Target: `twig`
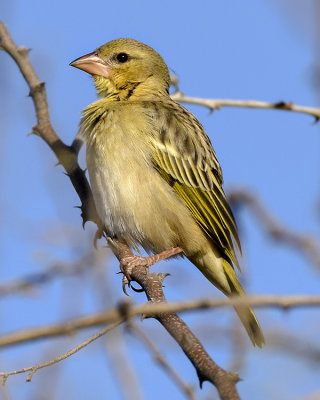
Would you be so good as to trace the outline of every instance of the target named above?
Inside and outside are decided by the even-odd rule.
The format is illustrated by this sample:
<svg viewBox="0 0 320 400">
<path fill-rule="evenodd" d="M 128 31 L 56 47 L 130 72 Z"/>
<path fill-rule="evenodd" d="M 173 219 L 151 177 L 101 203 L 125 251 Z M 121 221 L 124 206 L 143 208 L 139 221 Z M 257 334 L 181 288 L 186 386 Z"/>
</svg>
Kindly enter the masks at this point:
<svg viewBox="0 0 320 400">
<path fill-rule="evenodd" d="M 233 400 L 240 399 L 236 388 L 236 384 L 239 380 L 238 374 L 230 373 L 224 370 L 212 360 L 200 342 L 180 317 L 175 312 L 161 313 L 156 312 L 153 317 L 159 321 L 180 346 L 195 368 L 199 379 L 200 387 L 205 380 L 211 382 L 216 388 L 222 400 Z M 142 286 L 150 303 L 157 305 L 164 303 L 167 305 L 163 290 L 163 280 L 166 275 L 161 273 L 157 274 L 150 274 L 147 268 L 143 267 L 135 267 L 131 273 L 131 277 Z"/>
<path fill-rule="evenodd" d="M 229 201 L 235 206 L 244 205 L 248 206 L 260 223 L 266 230 L 269 235 L 278 241 L 286 243 L 305 254 L 312 262 L 312 264 L 316 266 L 319 271 L 320 267 L 320 245 L 312 236 L 299 234 L 287 228 L 280 223 L 269 213 L 256 196 L 250 193 L 250 191 L 243 189 L 233 189 L 229 194 Z"/>
<path fill-rule="evenodd" d="M 228 299 L 220 298 L 211 298 L 190 300 L 182 302 L 160 303 L 150 302 L 142 305 L 130 306 L 130 304 L 121 304 L 117 307 L 112 308 L 106 312 L 91 314 L 87 316 L 56 324 L 47 325 L 35 328 L 25 329 L 0 335 L 0 347 L 4 347 L 41 339 L 73 334 L 79 330 L 86 329 L 90 327 L 99 326 L 116 322 L 122 317 L 124 308 L 126 311 L 126 319 L 139 315 L 146 317 L 154 317 L 158 314 L 169 314 L 175 312 L 187 312 L 197 310 L 202 310 L 214 308 L 227 307 L 234 305 L 250 305 L 256 308 L 261 308 L 272 307 L 287 310 L 300 307 L 320 307 L 320 296 L 305 296 L 301 295 L 293 296 L 283 296 L 265 295 L 263 296 L 251 296 Z"/>
<path fill-rule="evenodd" d="M 139 379 L 137 370 L 134 366 L 128 352 L 127 345 L 125 340 L 124 329 L 118 329 L 108 334 L 103 341 L 103 352 L 105 355 L 107 360 L 110 364 L 111 370 L 115 380 L 118 382 L 118 387 L 121 392 L 123 400 L 140 400 L 144 398 L 143 393 Z M 116 300 L 116 292 L 118 288 L 113 284 L 110 275 L 110 268 L 96 268 L 94 271 L 94 277 L 95 287 L 94 291 L 99 303 L 99 310 L 101 307 L 105 308 L 108 303 L 114 304 Z"/>
<path fill-rule="evenodd" d="M 29 290 L 35 286 L 43 284 L 61 276 L 73 276 L 79 274 L 88 269 L 89 264 L 91 268 L 92 254 L 86 254 L 85 256 L 78 260 L 72 263 L 56 263 L 51 266 L 47 268 L 43 271 L 27 275 L 23 277 L 16 279 L 0 284 L 0 297 L 11 295 Z"/>
<path fill-rule="evenodd" d="M 174 100 L 178 102 L 203 106 L 209 108 L 210 111 L 219 110 L 223 107 L 230 107 L 264 109 L 270 109 L 288 111 L 306 114 L 314 117 L 316 122 L 320 119 L 320 108 L 316 107 L 311 107 L 296 105 L 292 102 L 285 102 L 281 101 L 276 103 L 253 100 L 244 100 L 222 99 L 211 99 L 201 98 L 186 96 L 179 91 L 172 94 L 171 97 Z"/>
<path fill-rule="evenodd" d="M 186 396 L 190 400 L 196 400 L 196 395 L 194 390 L 192 386 L 186 383 L 182 378 L 170 364 L 162 354 L 155 344 L 145 332 L 139 328 L 136 324 L 131 321 L 127 324 L 130 331 L 146 345 L 152 354 L 155 360 L 164 370 L 168 375 L 182 391 Z"/>
<path fill-rule="evenodd" d="M 83 224 L 89 221 L 96 223 L 101 230 L 103 225 L 97 213 L 89 183 L 84 172 L 80 167 L 77 160 L 77 151 L 72 147 L 64 144 L 52 127 L 50 119 L 46 92 L 44 83 L 40 81 L 28 57 L 29 50 L 24 47 L 18 47 L 14 42 L 4 24 L 0 20 L 0 47 L 4 50 L 11 56 L 18 66 L 30 89 L 30 95 L 33 101 L 36 112 L 37 120 L 37 125 L 33 127 L 32 132 L 38 135 L 47 143 L 58 159 L 59 163 L 65 168 L 67 176 L 69 177 L 81 201 L 80 208 L 82 212 Z"/>
<path fill-rule="evenodd" d="M 318 366 L 320 362 L 320 346 L 312 343 L 306 339 L 306 337 L 301 338 L 286 332 L 282 332 L 278 329 L 273 331 L 272 330 L 267 332 L 268 338 L 268 345 L 270 349 L 274 348 L 277 353 L 282 352 L 286 353 L 292 356 L 296 357 L 299 362 L 305 361 L 307 363 L 313 363 Z"/>
<path fill-rule="evenodd" d="M 54 359 L 48 361 L 34 366 L 27 367 L 17 370 L 5 372 L 0 372 L 0 377 L 2 377 L 2 385 L 5 385 L 8 377 L 14 375 L 24 373 L 30 371 L 26 380 L 29 383 L 32 379 L 34 373 L 40 369 L 50 366 L 59 362 L 69 357 L 99 338 L 118 326 L 124 321 L 119 319 L 119 321 L 107 327 L 96 334 L 92 336 L 83 342 L 79 345 L 67 352 Z"/>
</svg>

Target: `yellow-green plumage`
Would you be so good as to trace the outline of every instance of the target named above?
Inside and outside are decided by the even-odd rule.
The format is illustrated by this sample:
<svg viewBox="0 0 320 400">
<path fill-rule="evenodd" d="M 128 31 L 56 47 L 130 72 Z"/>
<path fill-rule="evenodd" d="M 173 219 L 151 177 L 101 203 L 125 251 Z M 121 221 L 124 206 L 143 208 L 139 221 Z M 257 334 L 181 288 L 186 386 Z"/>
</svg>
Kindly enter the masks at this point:
<svg viewBox="0 0 320 400">
<path fill-rule="evenodd" d="M 118 39 L 102 46 L 93 53 L 76 60 L 73 65 L 93 75 L 98 93 L 102 98 L 84 109 L 81 125 L 82 134 L 87 144 L 87 164 L 97 209 L 110 235 L 116 237 L 137 250 L 141 245 L 148 253 L 157 253 L 173 247 L 181 247 L 184 253 L 216 287 L 228 296 L 244 294 L 232 265 L 239 266 L 233 242 L 241 253 L 236 224 L 222 187 L 223 179 L 220 166 L 210 141 L 199 121 L 189 111 L 169 98 L 169 73 L 166 65 L 160 56 L 150 47 L 131 39 Z M 252 309 L 244 306 L 236 306 L 236 310 L 253 343 L 260 346 L 264 343 L 263 335 Z"/>
</svg>

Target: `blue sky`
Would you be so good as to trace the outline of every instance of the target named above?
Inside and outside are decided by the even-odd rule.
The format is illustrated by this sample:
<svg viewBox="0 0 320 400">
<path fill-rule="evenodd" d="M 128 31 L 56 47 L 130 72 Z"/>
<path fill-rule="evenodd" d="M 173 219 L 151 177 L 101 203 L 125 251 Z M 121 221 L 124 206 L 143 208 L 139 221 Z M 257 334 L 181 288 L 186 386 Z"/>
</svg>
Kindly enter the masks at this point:
<svg viewBox="0 0 320 400">
<path fill-rule="evenodd" d="M 317 106 L 320 102 L 312 73 L 316 62 L 315 21 L 313 2 L 250 0 L 205 1 L 115 2 L 97 0 L 91 4 L 83 1 L 53 2 L 15 0 L 0 5 L 0 15 L 17 43 L 32 48 L 30 58 L 42 80 L 46 82 L 52 122 L 59 135 L 66 143 L 70 143 L 76 133 L 81 110 L 96 98 L 91 77 L 68 66 L 69 62 L 108 41 L 120 37 L 133 37 L 155 48 L 179 77 L 181 90 L 186 94 L 201 97 L 293 101 L 298 104 Z M 38 137 L 26 137 L 35 123 L 34 111 L 27 88 L 16 67 L 6 54 L 0 51 L 0 113 L 1 135 L 0 140 L 1 226 L 0 256 L 1 264 L 0 277 L 2 282 L 42 270 L 56 262 L 73 262 L 91 249 L 92 225 L 82 232 L 77 197 L 51 152 Z M 319 238 L 319 158 L 319 125 L 313 125 L 312 117 L 280 111 L 225 109 L 210 114 L 204 107 L 188 106 L 203 124 L 212 141 L 223 169 L 226 190 L 239 186 L 248 188 L 255 193 L 278 219 L 293 229 Z M 99 273 L 111 279 L 113 295 L 104 303 L 97 291 L 96 278 L 87 272 L 81 277 L 55 281 L 22 295 L 1 300 L 2 332 L 57 321 L 106 307 L 122 297 L 117 265 L 110 256 L 108 263 L 101 261 Z M 306 257 L 292 249 L 270 240 L 248 210 L 237 212 L 244 250 L 248 291 L 254 293 L 295 294 L 319 294 L 319 274 Z M 37 388 L 40 382 L 57 382 L 55 398 L 66 398 L 64 394 L 68 389 L 68 399 L 123 399 L 114 379 L 112 366 L 104 353 L 102 340 L 55 369 L 36 375 L 31 384 L 26 384 L 22 375 L 8 380 L 8 390 L 15 399 L 41 398 Z M 319 389 L 318 367 L 267 345 L 264 350 L 250 350 L 242 375 L 244 381 L 239 384 L 240 395 L 247 399 L 299 399 Z M 183 396 L 154 362 L 137 340 L 125 334 L 131 361 L 141 380 L 144 399 L 161 399 L 165 396 L 180 400 Z M 231 357 L 230 342 L 220 335 L 233 321 L 232 311 L 221 310 L 185 316 L 217 362 L 227 369 Z M 285 313 L 277 311 L 258 311 L 259 320 L 267 333 L 279 329 L 296 335 L 307 345 L 319 346 L 319 311 L 303 309 Z M 219 295 L 188 262 L 178 261 L 162 264 L 156 269 L 172 272 L 166 283 L 166 292 L 169 299 L 185 299 L 203 295 Z M 86 338 L 92 332 L 83 332 L 73 338 L 65 338 L 4 351 L 0 357 L 0 370 L 16 369 L 57 355 Z M 143 327 L 154 336 L 162 350 L 185 379 L 197 385 L 195 373 L 180 351 L 154 321 L 143 321 Z M 206 383 L 198 398 L 205 399 L 211 391 Z M 144 301 L 143 295 L 132 294 L 135 301 Z M 99 258 L 108 253 L 101 243 Z"/>
</svg>

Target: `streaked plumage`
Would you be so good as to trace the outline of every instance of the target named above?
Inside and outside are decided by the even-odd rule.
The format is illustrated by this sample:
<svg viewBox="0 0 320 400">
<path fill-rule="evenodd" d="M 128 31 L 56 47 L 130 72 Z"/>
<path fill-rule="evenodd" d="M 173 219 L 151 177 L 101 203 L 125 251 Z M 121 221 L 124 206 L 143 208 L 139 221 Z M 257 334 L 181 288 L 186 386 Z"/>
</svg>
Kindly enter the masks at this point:
<svg viewBox="0 0 320 400">
<path fill-rule="evenodd" d="M 160 56 L 150 47 L 131 39 L 119 39 L 101 46 L 95 52 L 74 61 L 73 65 L 93 75 L 98 93 L 102 98 L 87 107 L 83 112 L 81 123 L 82 134 L 87 144 L 87 166 L 98 212 L 110 235 L 124 241 L 133 248 L 138 249 L 141 245 L 148 253 L 157 253 L 176 246 L 182 248 L 184 253 L 214 285 L 227 295 L 244 294 L 233 267 L 238 265 L 234 244 L 241 253 L 236 224 L 222 187 L 223 182 L 222 171 L 210 141 L 199 121 L 189 111 L 169 98 L 169 73 L 166 65 Z M 265 340 L 251 308 L 241 306 L 236 309 L 253 343 L 261 346 Z"/>
</svg>

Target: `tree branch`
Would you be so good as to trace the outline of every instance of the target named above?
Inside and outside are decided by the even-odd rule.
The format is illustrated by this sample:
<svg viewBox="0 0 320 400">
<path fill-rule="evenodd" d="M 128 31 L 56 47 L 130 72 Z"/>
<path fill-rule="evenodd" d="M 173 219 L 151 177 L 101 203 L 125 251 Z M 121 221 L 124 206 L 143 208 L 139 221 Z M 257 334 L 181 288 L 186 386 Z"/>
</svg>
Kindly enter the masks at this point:
<svg viewBox="0 0 320 400">
<path fill-rule="evenodd" d="M 217 365 L 210 357 L 200 342 L 180 317 L 175 312 L 161 313 L 158 312 L 151 315 L 160 322 L 180 346 L 195 368 L 200 382 L 200 387 L 204 381 L 208 381 L 215 385 L 221 398 L 225 400 L 229 399 L 234 400 L 239 399 L 235 384 L 239 381 L 237 374 L 227 372 Z M 143 267 L 136 267 L 131 274 L 133 279 L 142 286 L 150 303 L 154 303 L 158 305 L 166 302 L 163 291 L 163 280 L 166 275 L 161 273 L 157 274 L 150 274 L 147 268 Z"/>
<path fill-rule="evenodd" d="M 288 111 L 306 114 L 314 117 L 316 123 L 320 118 L 320 108 L 316 107 L 311 107 L 296 105 L 292 102 L 285 102 L 281 101 L 275 103 L 262 101 L 252 100 L 245 100 L 223 99 L 213 99 L 201 98 L 185 96 L 182 92 L 178 91 L 171 95 L 172 99 L 178 102 L 203 106 L 209 108 L 210 111 L 219 110 L 223 107 L 251 108 L 260 109 L 268 109 Z"/>
<path fill-rule="evenodd" d="M 175 370 L 166 359 L 156 345 L 147 334 L 134 323 L 135 322 L 130 321 L 127 325 L 130 332 L 136 336 L 140 341 L 144 343 L 147 348 L 148 348 L 154 359 L 162 368 L 177 386 L 179 387 L 189 400 L 196 400 L 196 395 L 194 390 L 192 386 L 186 383 Z"/>
<path fill-rule="evenodd" d="M 41 285 L 45 283 L 49 282 L 56 278 L 61 277 L 66 277 L 78 275 L 82 274 L 84 271 L 89 269 L 89 264 L 92 268 L 91 262 L 92 263 L 93 258 L 91 251 L 89 254 L 86 254 L 78 260 L 68 263 L 57 262 L 47 268 L 43 271 L 38 272 L 29 274 L 20 278 L 14 279 L 0 284 L 0 297 L 10 296 L 16 294 L 20 292 L 25 292 L 30 290 L 37 285 Z"/>
<path fill-rule="evenodd" d="M 154 317 L 158 314 L 164 314 L 178 312 L 187 312 L 191 311 L 234 306 L 235 305 L 249 305 L 256 308 L 264 308 L 269 307 L 287 310 L 294 308 L 307 307 L 320 307 L 320 296 L 305 296 L 301 295 L 291 296 L 283 296 L 265 295 L 263 296 L 232 297 L 232 299 L 218 298 L 213 298 L 197 299 L 180 302 L 151 302 L 141 305 L 136 305 L 132 306 L 127 302 L 122 302 L 116 307 L 110 309 L 104 312 L 92 314 L 64 322 L 27 329 L 20 330 L 0 335 L 0 347 L 5 347 L 41 339 L 74 334 L 79 330 L 85 329 L 117 322 L 123 317 L 123 309 L 125 312 L 126 320 L 135 316 L 140 315 L 144 317 Z M 151 280 L 153 274 L 148 274 Z"/>
<path fill-rule="evenodd" d="M 43 363 L 36 365 L 24 368 L 17 370 L 5 372 L 0 372 L 0 377 L 2 377 L 2 385 L 5 385 L 6 381 L 9 376 L 23 373 L 28 372 L 27 382 L 30 382 L 35 372 L 41 369 L 52 365 L 64 360 L 74 354 L 88 345 L 99 338 L 115 328 L 124 321 L 120 320 L 119 321 L 105 328 L 96 334 L 92 336 L 80 344 L 69 351 L 53 359 Z"/>
<path fill-rule="evenodd" d="M 40 136 L 49 146 L 56 156 L 59 162 L 64 168 L 82 203 L 80 208 L 82 212 L 83 224 L 89 221 L 96 223 L 101 230 L 103 225 L 97 213 L 89 183 L 84 172 L 80 167 L 77 160 L 77 151 L 71 146 L 64 144 L 52 127 L 50 119 L 46 92 L 44 83 L 40 81 L 28 57 L 29 51 L 24 46 L 18 47 L 14 42 L 4 24 L 0 20 L 0 47 L 11 56 L 18 66 L 30 89 L 30 95 L 33 101 L 36 112 L 37 124 L 33 127 L 32 132 Z"/>
<path fill-rule="evenodd" d="M 254 215 L 265 229 L 270 236 L 278 241 L 283 242 L 291 246 L 305 255 L 311 260 L 312 264 L 316 266 L 319 272 L 320 267 L 320 249 L 319 242 L 317 242 L 315 238 L 310 235 L 303 235 L 293 231 L 286 227 L 276 220 L 274 216 L 272 216 L 259 200 L 259 199 L 247 190 L 243 189 L 233 189 L 228 196 L 231 203 L 235 206 L 247 205 Z"/>
</svg>

